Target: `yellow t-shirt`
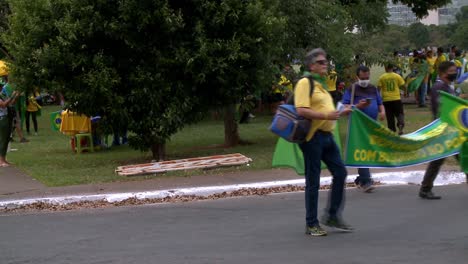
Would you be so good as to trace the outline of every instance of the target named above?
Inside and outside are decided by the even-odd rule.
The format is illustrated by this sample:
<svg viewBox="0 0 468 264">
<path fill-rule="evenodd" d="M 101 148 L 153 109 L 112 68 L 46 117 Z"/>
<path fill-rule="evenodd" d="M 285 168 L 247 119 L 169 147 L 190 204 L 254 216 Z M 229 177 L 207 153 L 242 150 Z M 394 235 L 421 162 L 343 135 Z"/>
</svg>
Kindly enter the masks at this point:
<svg viewBox="0 0 468 264">
<path fill-rule="evenodd" d="M 334 71 L 331 71 L 327 76 L 327 81 L 328 91 L 336 91 L 337 75 L 338 74 Z"/>
<path fill-rule="evenodd" d="M 41 108 L 39 104 L 37 102 L 35 98 L 35 97 L 39 96 L 39 93 L 34 93 L 34 94 L 30 96 L 27 100 L 28 100 L 28 102 L 26 110 L 28 112 L 37 112 Z"/>
<path fill-rule="evenodd" d="M 436 66 L 435 64 L 436 68 L 437 68 L 439 64 L 445 61 L 447 61 L 447 59 L 446 55 L 443 54 L 443 55 L 438 56 L 436 60 Z"/>
<path fill-rule="evenodd" d="M 429 72 L 432 74 L 434 72 L 435 68 L 435 66 L 437 58 L 433 57 L 431 58 L 427 58 L 427 61 L 429 65 Z"/>
<path fill-rule="evenodd" d="M 400 87 L 404 85 L 405 83 L 404 79 L 399 75 L 395 73 L 391 72 L 389 73 L 385 73 L 380 76 L 378 82 L 378 86 L 380 90 L 382 98 L 384 102 L 389 101 L 401 100 L 400 91 Z"/>
<path fill-rule="evenodd" d="M 312 95 L 313 96 L 309 96 L 310 92 L 310 86 L 308 78 L 301 78 L 296 85 L 294 95 L 295 108 L 301 107 L 310 109 L 314 111 L 327 113 L 335 110 L 332 97 L 323 87 L 318 81 L 314 81 L 314 91 Z M 331 132 L 335 129 L 336 122 L 331 120 L 317 120 L 319 119 L 311 121 L 311 128 L 306 138 L 307 141 L 310 141 L 317 130 Z"/>
<path fill-rule="evenodd" d="M 292 92 L 293 90 L 293 86 L 290 80 L 289 81 L 285 75 L 281 75 L 280 80 L 278 83 L 278 85 L 283 86 L 285 86 L 288 90 Z"/>
</svg>

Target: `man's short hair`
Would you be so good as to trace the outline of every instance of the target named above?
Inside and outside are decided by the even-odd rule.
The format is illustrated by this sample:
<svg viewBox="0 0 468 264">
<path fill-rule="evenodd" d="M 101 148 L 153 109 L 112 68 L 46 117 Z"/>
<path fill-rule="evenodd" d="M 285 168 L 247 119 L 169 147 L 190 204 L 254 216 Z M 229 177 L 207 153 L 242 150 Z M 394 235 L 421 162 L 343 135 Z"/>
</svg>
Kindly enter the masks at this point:
<svg viewBox="0 0 468 264">
<path fill-rule="evenodd" d="M 461 50 L 457 50 L 456 49 L 455 54 L 456 57 L 460 57 L 462 54 Z"/>
<path fill-rule="evenodd" d="M 450 67 L 452 67 L 456 66 L 454 62 L 448 61 L 443 61 L 445 62 L 441 62 L 438 67 L 438 72 L 439 74 L 444 73 L 446 73 Z"/>
<path fill-rule="evenodd" d="M 385 69 L 388 69 L 386 70 L 391 69 L 393 70 L 395 67 L 396 66 L 392 63 L 388 63 L 387 65 L 386 63 Z"/>
<path fill-rule="evenodd" d="M 437 52 L 443 53 L 444 52 L 444 48 L 442 47 L 438 47 L 437 50 Z"/>
<path fill-rule="evenodd" d="M 362 72 L 370 72 L 370 69 L 366 66 L 362 65 L 358 67 L 356 71 L 356 76 L 359 76 L 359 73 Z"/>
<path fill-rule="evenodd" d="M 316 62 L 318 57 L 318 56 L 323 55 L 325 58 L 326 56 L 326 52 L 321 48 L 316 48 L 306 54 L 304 61 L 304 65 L 307 66 Z"/>
</svg>

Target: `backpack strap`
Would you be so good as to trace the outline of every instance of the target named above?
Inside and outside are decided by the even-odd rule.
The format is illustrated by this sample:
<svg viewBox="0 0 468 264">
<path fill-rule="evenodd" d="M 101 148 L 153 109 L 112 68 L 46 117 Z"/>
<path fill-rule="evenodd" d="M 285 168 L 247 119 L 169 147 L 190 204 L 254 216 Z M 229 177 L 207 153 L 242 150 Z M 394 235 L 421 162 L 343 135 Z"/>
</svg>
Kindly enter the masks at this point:
<svg viewBox="0 0 468 264">
<path fill-rule="evenodd" d="M 308 78 L 309 82 L 309 89 L 310 89 L 309 93 L 309 97 L 311 97 L 313 94 L 315 87 L 314 82 L 314 78 L 313 80 L 312 76 L 308 76 L 305 78 Z"/>
<path fill-rule="evenodd" d="M 355 84 L 357 83 L 353 83 L 351 87 L 351 96 L 350 105 L 354 105 L 355 89 Z"/>
<path fill-rule="evenodd" d="M 313 76 L 303 76 L 301 79 L 307 78 L 309 81 L 309 98 L 311 97 L 313 93 L 315 88 L 314 81 L 312 77 Z M 294 98 L 295 86 L 293 94 L 291 93 L 287 100 L 286 104 L 293 105 L 294 105 Z"/>
</svg>

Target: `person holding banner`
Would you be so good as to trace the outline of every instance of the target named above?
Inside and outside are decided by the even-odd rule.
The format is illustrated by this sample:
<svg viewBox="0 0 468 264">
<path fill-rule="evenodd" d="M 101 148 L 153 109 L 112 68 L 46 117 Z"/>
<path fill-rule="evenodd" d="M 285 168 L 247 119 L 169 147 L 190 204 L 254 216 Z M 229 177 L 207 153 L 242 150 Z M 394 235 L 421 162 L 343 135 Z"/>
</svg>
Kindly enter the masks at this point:
<svg viewBox="0 0 468 264">
<path fill-rule="evenodd" d="M 335 110 L 332 97 L 327 90 L 326 81 L 326 76 L 328 68 L 328 62 L 325 51 L 319 48 L 313 50 L 306 55 L 304 63 L 305 67 L 308 71 L 304 74 L 312 76 L 314 85 L 312 94 L 309 78 L 303 78 L 297 82 L 294 93 L 294 103 L 298 114 L 307 119 L 312 120 L 310 129 L 305 142 L 299 145 L 304 157 L 305 169 L 305 182 L 306 234 L 313 236 L 324 236 L 328 233 L 320 226 L 317 215 L 318 197 L 320 184 L 321 160 L 325 163 L 333 176 L 332 188 L 330 192 L 328 206 L 326 210 L 326 214 L 322 222 L 323 224 L 337 229 L 343 231 L 352 231 L 353 229 L 342 220 L 341 213 L 344 203 L 344 190 L 347 173 L 338 147 L 334 140 L 332 132 L 338 119 L 342 116 L 347 114 L 351 111 L 347 108 L 341 112 Z"/>
<path fill-rule="evenodd" d="M 405 83 L 405 82 L 401 76 L 393 72 L 394 70 L 394 65 L 388 63 L 385 68 L 386 72 L 379 77 L 378 83 L 378 87 L 380 90 L 386 115 L 388 128 L 396 133 L 395 119 L 398 120 L 396 124 L 399 130 L 398 134 L 401 135 L 403 134 L 403 129 L 405 124 L 404 120 L 404 116 L 403 105 L 401 100 L 400 89 Z"/>
<path fill-rule="evenodd" d="M 380 93 L 377 88 L 370 83 L 370 69 L 365 66 L 359 66 L 356 73 L 358 81 L 352 85 L 349 89 L 346 90 L 343 99 L 343 103 L 346 108 L 350 108 L 355 102 L 359 102 L 355 106 L 366 114 L 366 115 L 375 120 L 379 117 L 380 121 L 385 119 L 385 111 Z M 359 176 L 354 181 L 357 187 L 364 192 L 369 193 L 374 190 L 373 183 L 369 168 L 358 168 L 358 172 Z M 394 68 L 394 65 L 388 66 Z"/>
<path fill-rule="evenodd" d="M 456 80 L 458 74 L 456 65 L 454 62 L 446 61 L 441 63 L 438 68 L 438 72 L 439 76 L 434 85 L 431 91 L 431 108 L 434 119 L 437 119 L 439 115 L 439 107 L 440 103 L 439 98 L 439 91 L 443 91 L 453 95 L 455 95 L 455 90 L 449 85 Z M 432 161 L 428 164 L 420 189 L 419 196 L 423 199 L 428 199 L 430 200 L 441 199 L 441 196 L 435 195 L 432 191 L 434 181 L 439 173 L 440 169 L 444 162 L 445 158 Z M 458 154 L 455 158 L 459 159 Z M 468 173 L 467 178 L 468 180 Z"/>
</svg>

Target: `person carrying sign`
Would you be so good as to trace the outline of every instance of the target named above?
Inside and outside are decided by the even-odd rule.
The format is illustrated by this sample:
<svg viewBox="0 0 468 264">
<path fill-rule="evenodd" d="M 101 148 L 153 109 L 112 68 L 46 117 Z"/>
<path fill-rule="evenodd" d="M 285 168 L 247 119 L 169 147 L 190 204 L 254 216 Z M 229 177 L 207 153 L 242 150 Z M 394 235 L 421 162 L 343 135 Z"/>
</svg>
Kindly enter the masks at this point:
<svg viewBox="0 0 468 264">
<path fill-rule="evenodd" d="M 370 69 L 365 66 L 359 66 L 356 73 L 358 78 L 357 82 L 353 84 L 350 88 L 346 90 L 343 99 L 343 103 L 348 109 L 352 105 L 357 102 L 356 107 L 365 113 L 366 115 L 375 120 L 379 117 L 380 121 L 385 119 L 385 111 L 380 93 L 377 88 L 370 83 Z M 359 176 L 355 179 L 356 186 L 363 191 L 369 193 L 373 191 L 374 187 L 369 168 L 358 168 L 358 172 Z M 394 65 L 388 66 L 394 68 Z"/>
<path fill-rule="evenodd" d="M 439 76 L 434 85 L 431 91 L 431 108 L 434 120 L 438 118 L 439 114 L 439 103 L 440 105 L 439 96 L 440 98 L 439 91 L 443 91 L 455 95 L 454 89 L 450 87 L 451 83 L 456 80 L 457 76 L 457 67 L 455 63 L 449 61 L 441 62 L 438 68 L 438 72 Z M 428 164 L 420 189 L 419 196 L 423 199 L 428 199 L 430 200 L 441 199 L 441 196 L 437 196 L 432 192 L 433 184 L 445 160 L 445 158 L 432 161 Z M 458 154 L 455 158 L 459 159 Z M 467 175 L 467 181 L 468 179 L 468 173 Z"/>
<path fill-rule="evenodd" d="M 346 109 L 341 112 L 335 110 L 332 97 L 327 90 L 326 78 L 328 63 L 324 49 L 314 49 L 306 55 L 304 65 L 313 79 L 314 88 L 311 94 L 309 78 L 302 78 L 296 85 L 294 93 L 294 104 L 299 115 L 307 119 L 311 120 L 311 127 L 305 142 L 299 145 L 303 153 L 305 166 L 305 182 L 306 234 L 313 236 L 324 236 L 328 233 L 320 226 L 317 215 L 318 197 L 320 184 L 321 160 L 325 163 L 333 176 L 333 180 L 328 207 L 322 224 L 344 231 L 352 231 L 351 227 L 344 223 L 341 216 L 341 210 L 344 204 L 344 189 L 347 172 L 341 157 L 339 149 L 333 138 L 332 132 L 340 116 L 348 114 L 350 110 Z"/>
</svg>

